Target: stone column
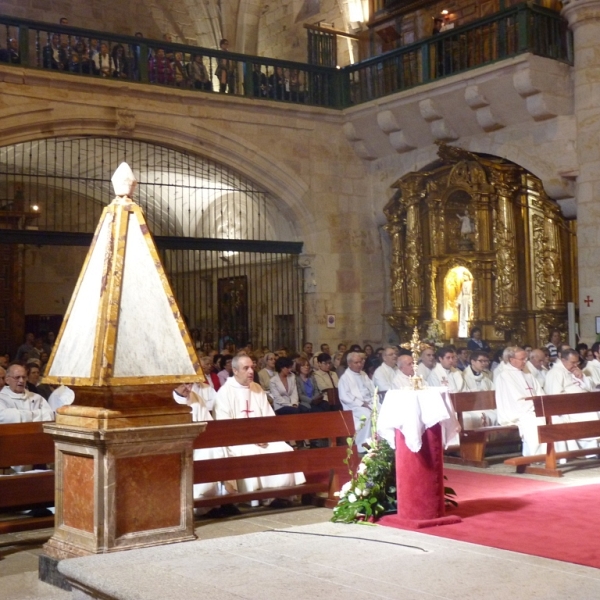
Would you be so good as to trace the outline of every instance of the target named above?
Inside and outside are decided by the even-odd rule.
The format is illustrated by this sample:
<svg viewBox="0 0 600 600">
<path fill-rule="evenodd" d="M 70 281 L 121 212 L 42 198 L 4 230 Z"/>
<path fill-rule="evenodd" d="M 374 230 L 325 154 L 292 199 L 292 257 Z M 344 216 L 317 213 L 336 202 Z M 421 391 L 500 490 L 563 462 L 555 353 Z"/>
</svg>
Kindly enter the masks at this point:
<svg viewBox="0 0 600 600">
<path fill-rule="evenodd" d="M 580 334 L 583 341 L 589 343 L 595 340 L 595 316 L 600 314 L 600 270 L 598 259 L 600 240 L 597 231 L 600 221 L 600 155 L 598 148 L 600 137 L 600 53 L 597 48 L 600 37 L 600 0 L 563 0 L 563 15 L 568 21 L 573 33 L 574 61 L 574 109 L 577 131 L 577 158 L 579 166 L 576 188 L 578 233 L 579 300 L 580 320 Z"/>
</svg>

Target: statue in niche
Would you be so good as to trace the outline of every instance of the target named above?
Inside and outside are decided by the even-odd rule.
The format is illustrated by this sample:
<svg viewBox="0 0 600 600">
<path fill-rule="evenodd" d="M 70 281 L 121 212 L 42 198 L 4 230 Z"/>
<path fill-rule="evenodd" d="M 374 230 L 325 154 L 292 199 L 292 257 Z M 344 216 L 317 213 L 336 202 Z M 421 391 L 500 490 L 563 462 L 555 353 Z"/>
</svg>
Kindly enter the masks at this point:
<svg viewBox="0 0 600 600">
<path fill-rule="evenodd" d="M 462 238 L 467 238 L 473 231 L 473 222 L 469 215 L 468 209 L 465 209 L 464 215 L 456 215 L 461 222 L 461 229 L 460 233 Z"/>
<path fill-rule="evenodd" d="M 447 322 L 453 322 L 458 324 L 458 338 L 468 338 L 469 322 L 473 321 L 473 305 L 472 300 L 473 292 L 473 277 L 470 271 L 465 267 L 461 266 L 457 266 L 450 269 L 447 273 L 444 279 L 444 320 Z"/>
<path fill-rule="evenodd" d="M 457 299 L 458 315 L 458 321 L 459 325 L 458 330 L 458 338 L 465 338 L 469 337 L 468 333 L 469 329 L 469 323 L 472 319 L 472 288 L 473 282 L 471 274 L 467 271 L 463 275 L 463 279 L 460 292 Z"/>
</svg>

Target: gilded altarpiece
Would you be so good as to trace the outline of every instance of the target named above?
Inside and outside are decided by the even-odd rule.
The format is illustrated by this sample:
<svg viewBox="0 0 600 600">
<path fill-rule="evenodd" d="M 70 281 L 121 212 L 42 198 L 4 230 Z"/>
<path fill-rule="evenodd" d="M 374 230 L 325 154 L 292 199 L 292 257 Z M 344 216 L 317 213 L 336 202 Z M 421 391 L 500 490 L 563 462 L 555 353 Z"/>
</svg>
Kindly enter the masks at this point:
<svg viewBox="0 0 600 600">
<path fill-rule="evenodd" d="M 475 154 L 440 143 L 438 161 L 425 170 L 406 174 L 392 186 L 397 191 L 384 209 L 391 242 L 391 288 L 393 312 L 386 317 L 402 338 L 407 338 L 416 324 L 424 336 L 432 322 L 439 321 L 446 340 L 461 343 L 473 326 L 479 326 L 488 341 L 539 344 L 545 343 L 551 328 L 566 330 L 568 301 L 577 302 L 575 222 L 566 220 L 555 202 L 548 198 L 539 179 L 517 165 L 496 157 Z"/>
</svg>

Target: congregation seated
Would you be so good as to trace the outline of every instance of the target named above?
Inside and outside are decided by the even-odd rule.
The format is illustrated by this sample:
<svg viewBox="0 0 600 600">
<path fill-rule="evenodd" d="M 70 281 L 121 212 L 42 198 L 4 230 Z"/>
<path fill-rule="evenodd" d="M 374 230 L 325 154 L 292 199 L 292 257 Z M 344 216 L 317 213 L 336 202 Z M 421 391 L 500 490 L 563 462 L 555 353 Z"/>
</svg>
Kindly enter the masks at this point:
<svg viewBox="0 0 600 600">
<path fill-rule="evenodd" d="M 446 346 L 436 352 L 437 363 L 431 371 L 427 379 L 427 384 L 432 387 L 447 387 L 449 391 L 453 393 L 463 391 L 464 387 L 463 373 L 454 366 L 456 359 L 456 353 L 451 347 Z"/>
<path fill-rule="evenodd" d="M 21 60 L 19 52 L 19 47 L 18 40 L 14 38 L 9 38 L 6 49 L 0 49 L 0 62 L 3 62 L 13 64 L 20 64 Z"/>
<path fill-rule="evenodd" d="M 575 394 L 593 391 L 595 387 L 592 380 L 582 372 L 579 366 L 579 354 L 575 349 L 567 348 L 560 351 L 559 357 L 546 377 L 545 386 L 545 392 L 550 395 L 563 394 Z M 574 450 L 581 448 L 598 449 L 598 439 L 582 439 L 580 440 L 569 440 L 565 442 L 556 442 L 555 447 L 557 451 Z M 571 415 L 566 415 L 558 418 L 554 417 L 555 421 L 564 423 L 598 420 L 598 413 L 579 413 Z"/>
<path fill-rule="evenodd" d="M 543 393 L 540 384 L 534 376 L 524 371 L 527 355 L 526 351 L 518 346 L 509 346 L 503 350 L 503 360 L 504 366 L 500 372 L 494 374 L 494 382 L 496 390 L 497 417 L 500 425 L 517 424 L 523 444 L 523 455 L 528 456 L 545 453 L 545 444 L 539 444 L 537 425 L 544 422 L 537 419 L 533 403 L 529 398 Z"/>
<path fill-rule="evenodd" d="M 291 372 L 295 362 L 289 357 L 279 357 L 275 363 L 275 367 L 276 373 L 269 383 L 270 389 L 270 394 L 273 400 L 273 408 L 276 415 L 295 414 L 306 412 L 310 412 L 311 409 L 300 403 L 295 373 Z"/>
<path fill-rule="evenodd" d="M 275 375 L 275 366 L 276 358 L 275 354 L 271 352 L 267 352 L 263 358 L 264 367 L 258 372 L 259 382 L 261 386 L 266 393 L 271 405 L 273 401 L 270 391 L 270 381 Z"/>
<path fill-rule="evenodd" d="M 536 378 L 543 391 L 545 390 L 545 381 L 548 373 L 548 369 L 546 366 L 546 355 L 543 349 L 532 349 L 529 356 L 525 369 Z"/>
<path fill-rule="evenodd" d="M 11 364 L 6 371 L 4 387 L 0 391 L 0 423 L 15 423 L 41 421 L 54 421 L 54 412 L 43 397 L 26 389 L 27 373 L 26 368 L 19 364 Z"/>
<path fill-rule="evenodd" d="M 414 374 L 414 368 L 412 356 L 409 354 L 403 354 L 397 357 L 397 369 L 393 379 L 391 389 L 397 390 L 398 389 L 412 389 L 412 382 L 411 378 Z"/>
<path fill-rule="evenodd" d="M 330 406 L 324 393 L 320 391 L 308 360 L 302 357 L 296 359 L 296 366 L 297 370 L 296 381 L 298 396 L 300 402 L 300 406 L 311 412 L 326 412 L 330 410 Z"/>
<path fill-rule="evenodd" d="M 374 371 L 373 378 L 373 383 L 375 387 L 377 387 L 380 394 L 384 394 L 393 387 L 393 381 L 397 371 L 396 360 L 397 362 L 398 354 L 397 349 L 393 346 L 386 346 L 382 356 L 383 363 Z"/>
<path fill-rule="evenodd" d="M 348 368 L 340 378 L 339 383 L 339 398 L 344 410 L 352 410 L 356 431 L 356 444 L 360 452 L 365 451 L 363 445 L 371 440 L 371 419 L 373 407 L 374 385 L 367 375 L 363 370 L 365 359 L 363 354 L 358 352 L 350 352 L 347 357 Z"/>
<path fill-rule="evenodd" d="M 235 356 L 232 363 L 233 374 L 218 391 L 215 407 L 215 420 L 275 416 L 275 412 L 269 403 L 266 394 L 262 388 L 253 381 L 254 373 L 251 357 L 246 356 Z M 264 488 L 286 487 L 300 484 L 306 481 L 302 473 L 287 474 L 246 478 L 237 482 L 238 490 L 242 493 Z M 285 451 L 294 451 L 292 447 L 282 441 L 265 444 L 253 444 L 233 446 L 226 449 L 228 456 L 243 456 L 274 453 Z"/>
</svg>

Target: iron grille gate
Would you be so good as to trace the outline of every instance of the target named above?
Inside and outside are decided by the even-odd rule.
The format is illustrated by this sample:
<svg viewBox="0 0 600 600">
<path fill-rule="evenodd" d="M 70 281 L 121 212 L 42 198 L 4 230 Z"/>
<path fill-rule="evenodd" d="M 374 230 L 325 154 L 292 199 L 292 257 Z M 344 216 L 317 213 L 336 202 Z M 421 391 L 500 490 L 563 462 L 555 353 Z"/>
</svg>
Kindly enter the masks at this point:
<svg viewBox="0 0 600 600">
<path fill-rule="evenodd" d="M 155 239 L 176 297 L 198 347 L 219 348 L 229 341 L 239 347 L 251 343 L 256 347 L 296 347 L 302 342 L 303 320 L 302 271 L 297 262 L 303 243 L 295 241 L 295 231 L 277 199 L 228 167 L 194 155 L 144 142 L 112 138 L 77 137 L 47 139 L 0 148 L 0 241 L 10 245 L 25 244 L 25 312 L 31 324 L 49 322 L 34 315 L 53 313 L 50 292 L 47 310 L 39 310 L 44 302 L 27 296 L 35 295 L 36 281 L 28 281 L 28 265 L 46 264 L 46 276 L 58 265 L 65 262 L 64 246 L 88 246 L 103 208 L 114 197 L 109 179 L 120 162 L 127 161 L 139 181 L 134 197 L 142 208 Z M 66 259 L 82 262 L 83 252 L 71 252 Z M 21 213 L 23 217 L 14 222 L 1 217 Z"/>
</svg>

